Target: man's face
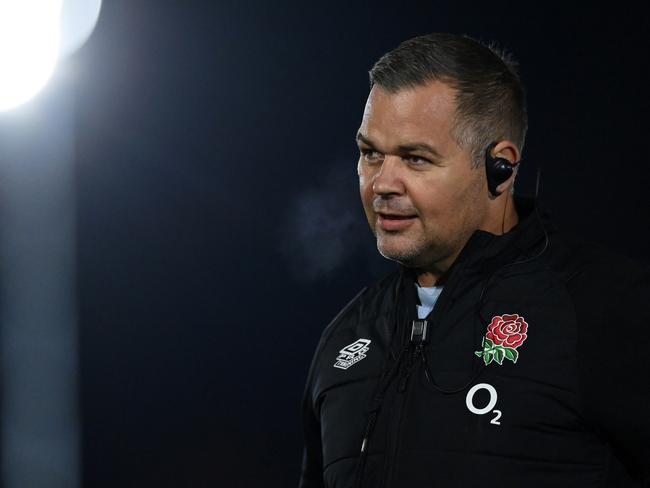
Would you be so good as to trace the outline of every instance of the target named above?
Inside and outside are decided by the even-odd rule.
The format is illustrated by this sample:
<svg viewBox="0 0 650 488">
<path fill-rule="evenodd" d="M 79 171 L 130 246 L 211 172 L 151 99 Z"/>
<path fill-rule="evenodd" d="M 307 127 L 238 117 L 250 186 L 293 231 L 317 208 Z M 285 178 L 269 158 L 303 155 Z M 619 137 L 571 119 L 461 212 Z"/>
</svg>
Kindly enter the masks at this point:
<svg viewBox="0 0 650 488">
<path fill-rule="evenodd" d="M 451 134 L 456 105 L 455 90 L 445 83 L 434 81 L 425 85 L 391 94 L 376 84 L 370 92 L 357 138 L 360 151 L 358 166 L 361 198 L 368 221 L 377 239 L 378 250 L 385 257 L 412 267 L 426 268 L 431 266 L 444 269 L 451 264 L 471 235 L 486 218 L 488 198 L 484 165 L 472 170 L 470 153 L 458 146 Z"/>
</svg>

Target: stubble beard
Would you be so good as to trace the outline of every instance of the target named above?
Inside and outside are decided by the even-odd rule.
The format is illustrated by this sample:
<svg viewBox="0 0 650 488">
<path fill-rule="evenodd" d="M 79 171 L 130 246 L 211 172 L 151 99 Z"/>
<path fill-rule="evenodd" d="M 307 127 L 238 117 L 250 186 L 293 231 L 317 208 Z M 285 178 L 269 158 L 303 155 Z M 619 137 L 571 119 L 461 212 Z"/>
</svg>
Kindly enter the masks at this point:
<svg viewBox="0 0 650 488">
<path fill-rule="evenodd" d="M 435 234 L 424 232 L 411 236 L 406 233 L 401 235 L 377 229 L 374 230 L 378 252 L 387 259 L 395 261 L 409 268 L 425 269 L 435 269 L 439 270 L 453 264 L 449 260 L 461 251 L 476 227 L 473 222 L 466 222 L 461 228 L 451 232 L 448 239 L 441 239 L 441 234 L 446 233 L 441 229 Z"/>
<path fill-rule="evenodd" d="M 405 266 L 415 268 L 423 268 L 433 265 L 449 256 L 451 251 L 449 243 L 438 242 L 432 241 L 422 234 L 410 238 L 405 235 L 393 235 L 381 229 L 375 232 L 378 251 L 384 258 L 398 262 Z M 404 242 L 393 242 L 400 240 Z"/>
</svg>

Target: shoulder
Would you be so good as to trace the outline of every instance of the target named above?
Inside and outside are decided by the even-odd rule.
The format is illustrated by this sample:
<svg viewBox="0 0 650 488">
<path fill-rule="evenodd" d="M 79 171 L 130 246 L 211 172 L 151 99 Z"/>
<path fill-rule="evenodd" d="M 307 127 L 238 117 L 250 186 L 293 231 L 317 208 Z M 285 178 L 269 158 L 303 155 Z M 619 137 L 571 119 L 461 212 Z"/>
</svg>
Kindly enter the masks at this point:
<svg viewBox="0 0 650 488">
<path fill-rule="evenodd" d="M 321 342 L 325 341 L 340 329 L 352 323 L 362 319 L 364 320 L 371 319 L 375 316 L 381 313 L 382 306 L 391 305 L 394 300 L 394 296 L 397 284 L 400 276 L 399 269 L 396 269 L 375 282 L 370 284 L 359 291 L 356 296 L 349 301 L 324 329 L 321 335 Z"/>
<path fill-rule="evenodd" d="M 399 269 L 396 269 L 375 282 L 370 284 L 359 291 L 340 311 L 329 323 L 322 332 L 314 355 L 314 363 L 331 338 L 340 333 L 347 333 L 347 329 L 352 328 L 361 322 L 372 321 L 386 310 L 391 308 L 395 299 L 395 292 L 400 276 Z"/>
<path fill-rule="evenodd" d="M 581 357 L 607 363 L 606 354 L 600 354 L 601 346 L 617 335 L 625 335 L 644 338 L 629 347 L 644 344 L 648 346 L 650 335 L 650 265 L 572 233 L 559 232 L 552 235 L 545 264 L 555 278 L 564 288 L 572 304 L 577 329 L 578 347 Z"/>
<path fill-rule="evenodd" d="M 614 294 L 630 287 L 635 283 L 640 284 L 647 281 L 650 274 L 650 264 L 638 260 L 608 248 L 601 244 L 587 239 L 575 233 L 563 231 L 550 234 L 550 243 L 546 259 L 547 265 L 559 279 L 565 283 L 571 293 L 590 292 L 606 295 Z"/>
<path fill-rule="evenodd" d="M 650 364 L 646 353 L 650 348 L 650 264 L 607 248 L 603 245 L 585 240 L 575 235 L 558 233 L 553 251 L 549 257 L 549 266 L 562 278 L 573 305 L 577 330 L 577 353 L 582 373 L 600 384 L 617 382 L 623 375 L 623 371 L 648 371 Z"/>
</svg>

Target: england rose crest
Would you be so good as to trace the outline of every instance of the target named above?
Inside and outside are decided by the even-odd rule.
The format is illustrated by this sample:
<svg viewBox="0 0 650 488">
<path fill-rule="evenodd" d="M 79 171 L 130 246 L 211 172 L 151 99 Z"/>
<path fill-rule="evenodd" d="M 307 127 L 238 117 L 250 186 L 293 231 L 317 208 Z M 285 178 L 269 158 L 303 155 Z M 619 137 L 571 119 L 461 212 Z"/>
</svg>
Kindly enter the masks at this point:
<svg viewBox="0 0 650 488">
<path fill-rule="evenodd" d="M 504 359 L 510 360 L 515 364 L 519 356 L 517 349 L 527 338 L 528 325 L 524 318 L 516 314 L 505 314 L 501 316 L 494 316 L 487 328 L 487 332 L 483 339 L 482 345 L 483 351 L 475 351 L 476 356 L 483 358 L 485 365 L 489 365 L 493 361 L 501 365 Z"/>
</svg>

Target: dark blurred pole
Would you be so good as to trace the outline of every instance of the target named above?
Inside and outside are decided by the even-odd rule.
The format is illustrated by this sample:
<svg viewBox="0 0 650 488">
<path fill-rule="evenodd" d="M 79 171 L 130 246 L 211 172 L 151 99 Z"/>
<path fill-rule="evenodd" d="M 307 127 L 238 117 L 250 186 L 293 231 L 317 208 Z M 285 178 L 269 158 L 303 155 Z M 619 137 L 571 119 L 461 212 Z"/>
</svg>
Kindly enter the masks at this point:
<svg viewBox="0 0 650 488">
<path fill-rule="evenodd" d="M 75 209 L 73 180 L 74 142 L 74 112 L 72 89 L 53 79 L 45 92 L 25 106 L 0 115 L 0 274 L 2 365 L 2 477 L 5 488 L 34 488 L 47 487 L 76 488 L 80 486 L 80 451 L 79 440 L 77 322 L 75 287 Z"/>
</svg>

